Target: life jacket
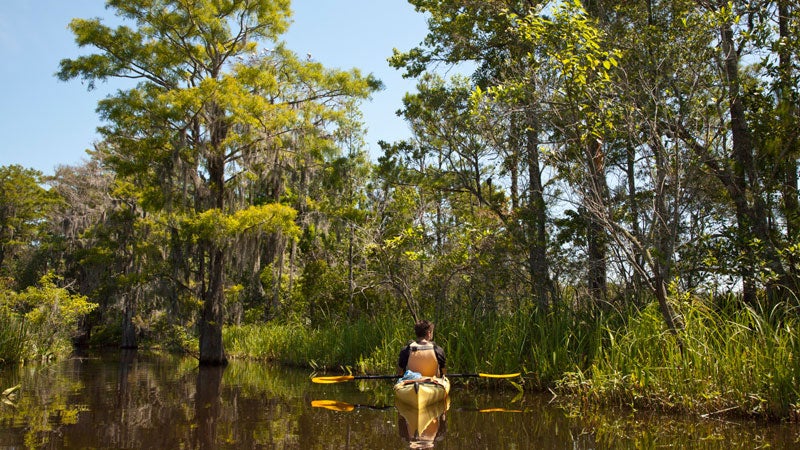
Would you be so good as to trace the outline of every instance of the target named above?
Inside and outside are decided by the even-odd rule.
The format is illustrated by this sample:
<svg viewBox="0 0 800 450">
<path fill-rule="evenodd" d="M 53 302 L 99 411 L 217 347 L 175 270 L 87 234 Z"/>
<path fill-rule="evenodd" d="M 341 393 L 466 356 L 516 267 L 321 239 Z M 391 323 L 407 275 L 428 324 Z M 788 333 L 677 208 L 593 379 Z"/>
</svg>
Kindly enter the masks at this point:
<svg viewBox="0 0 800 450">
<path fill-rule="evenodd" d="M 432 377 L 439 376 L 439 366 L 433 344 L 420 345 L 416 342 L 412 342 L 409 346 L 410 347 L 408 362 L 405 369 L 420 373 L 423 377 Z"/>
</svg>

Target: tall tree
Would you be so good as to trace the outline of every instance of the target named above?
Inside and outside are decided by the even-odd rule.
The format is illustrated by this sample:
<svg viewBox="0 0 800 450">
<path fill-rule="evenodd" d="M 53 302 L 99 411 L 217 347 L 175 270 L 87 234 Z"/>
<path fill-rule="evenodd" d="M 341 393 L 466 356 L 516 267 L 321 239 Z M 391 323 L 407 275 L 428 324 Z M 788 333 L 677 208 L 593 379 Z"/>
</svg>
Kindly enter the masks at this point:
<svg viewBox="0 0 800 450">
<path fill-rule="evenodd" d="M 474 87 L 484 91 L 510 79 L 517 79 L 531 74 L 534 69 L 525 57 L 529 51 L 515 36 L 513 15 L 524 16 L 530 11 L 539 11 L 548 2 L 509 0 L 494 0 L 482 2 L 466 2 L 450 0 L 409 0 L 419 11 L 428 13 L 429 33 L 420 45 L 404 53 L 396 51 L 390 62 L 394 67 L 406 69 L 406 76 L 417 76 L 442 64 L 458 67 L 474 68 L 472 75 Z M 506 220 L 515 227 L 514 238 L 525 248 L 530 295 L 541 306 L 546 307 L 555 299 L 551 272 L 547 256 L 547 208 L 542 177 L 544 170 L 540 156 L 540 137 L 544 130 L 544 124 L 538 120 L 542 116 L 543 108 L 536 98 L 539 79 L 529 79 L 528 90 L 511 105 L 484 109 L 483 120 L 493 115 L 500 120 L 491 121 L 495 131 L 501 131 L 494 150 L 502 161 L 499 165 L 502 174 L 509 181 L 494 179 L 496 186 L 508 185 L 508 195 L 513 209 Z"/>
<path fill-rule="evenodd" d="M 27 169 L 18 165 L 0 166 L 0 276 L 8 276 L 15 275 L 14 261 L 18 259 L 26 249 L 32 249 L 41 243 L 45 237 L 44 233 L 48 213 L 58 203 L 58 197 L 43 187 L 44 178 L 41 172 L 33 169 Z M 22 288 L 27 286 L 18 286 Z"/>
<path fill-rule="evenodd" d="M 237 196 L 250 181 L 268 178 L 281 166 L 267 164 L 286 152 L 299 151 L 304 142 L 290 139 L 301 130 L 323 130 L 334 126 L 343 116 L 341 109 L 354 106 L 336 99 L 365 98 L 377 84 L 356 71 L 347 72 L 326 70 L 316 62 L 301 60 L 276 41 L 289 25 L 289 0 L 260 1 L 250 0 L 108 0 L 107 6 L 135 27 L 121 25 L 113 29 L 96 20 L 74 19 L 70 25 L 79 46 L 94 46 L 100 53 L 61 61 L 60 79 L 83 78 L 92 89 L 95 82 L 112 78 L 135 79 L 137 84 L 100 102 L 98 110 L 109 125 L 101 128 L 110 153 L 105 160 L 121 175 L 137 181 L 145 209 L 167 212 L 166 220 L 177 240 L 172 252 L 185 248 L 180 242 L 197 242 L 193 255 L 174 258 L 175 263 L 188 264 L 193 279 L 183 285 L 196 290 L 203 305 L 200 323 L 200 364 L 225 364 L 227 360 L 222 343 L 227 256 L 234 237 L 243 233 L 283 233 L 291 238 L 295 234 L 294 209 L 275 203 L 281 193 L 259 200 Z M 272 42 L 272 49 L 257 47 L 262 42 Z"/>
</svg>

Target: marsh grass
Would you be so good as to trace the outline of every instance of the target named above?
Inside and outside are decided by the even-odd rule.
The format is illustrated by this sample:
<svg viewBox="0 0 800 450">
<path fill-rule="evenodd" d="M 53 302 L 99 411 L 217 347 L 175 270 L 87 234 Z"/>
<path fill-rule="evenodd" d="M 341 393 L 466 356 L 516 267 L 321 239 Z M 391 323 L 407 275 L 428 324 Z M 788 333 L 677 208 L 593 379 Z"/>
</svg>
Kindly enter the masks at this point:
<svg viewBox="0 0 800 450">
<path fill-rule="evenodd" d="M 10 314 L 6 314 L 0 311 L 0 363 L 15 363 L 24 359 L 25 355 L 25 345 L 26 327 L 24 321 Z"/>
<path fill-rule="evenodd" d="M 677 335 L 668 331 L 656 303 L 634 311 L 521 310 L 505 316 L 490 315 L 479 317 L 455 314 L 437 321 L 434 339 L 446 349 L 449 373 L 502 373 L 523 372 L 523 380 L 490 381 L 479 379 L 459 379 L 459 383 L 492 383 L 507 387 L 522 384 L 529 390 L 552 389 L 573 404 L 609 404 L 714 415 L 725 413 L 777 418 L 798 417 L 800 367 L 797 311 L 783 305 L 763 313 L 747 307 L 718 308 L 697 299 L 686 299 L 678 306 L 686 327 Z M 393 373 L 398 351 L 414 336 L 409 318 L 389 316 L 312 329 L 296 323 L 227 327 L 223 336 L 230 356 L 278 361 L 319 371 L 346 373 Z"/>
<path fill-rule="evenodd" d="M 543 388 L 553 384 L 565 372 L 586 368 L 600 348 L 600 328 L 597 316 L 568 312 L 521 310 L 509 316 L 486 316 L 478 318 L 467 315 L 454 315 L 436 322 L 435 341 L 446 350 L 449 373 L 508 373 L 523 372 L 527 383 L 534 388 Z M 307 366 L 320 371 L 367 373 L 394 373 L 399 350 L 413 338 L 413 328 L 410 319 L 386 316 L 375 319 L 362 319 L 349 324 L 335 324 L 322 328 L 309 328 L 297 323 L 250 325 L 226 328 L 224 332 L 225 345 L 229 355 L 233 357 L 270 360 L 292 365 Z M 475 383 L 484 381 L 464 379 Z"/>
<path fill-rule="evenodd" d="M 535 309 L 515 311 L 511 316 L 488 316 L 477 320 L 466 317 L 447 320 L 436 326 L 446 333 L 442 343 L 452 364 L 449 371 L 508 373 L 523 371 L 526 383 L 532 388 L 541 389 L 554 383 L 564 372 L 586 367 L 600 348 L 600 324 L 603 319 L 588 313 L 576 313 L 568 310 L 560 311 L 543 311 Z"/>
<path fill-rule="evenodd" d="M 251 358 L 278 361 L 286 364 L 311 367 L 318 370 L 330 370 L 364 372 L 393 372 L 398 350 L 402 344 L 407 325 L 392 317 L 387 317 L 375 320 L 362 319 L 350 324 L 334 324 L 325 328 L 310 328 L 298 323 L 255 325 L 248 325 L 236 327 L 226 327 L 223 336 L 228 353 L 233 357 Z"/>
<path fill-rule="evenodd" d="M 575 371 L 566 375 L 560 382 L 560 389 L 588 400 L 651 408 L 697 412 L 708 416 L 722 413 L 784 418 L 795 414 L 798 403 L 800 368 L 797 359 L 800 343 L 796 334 L 798 322 L 795 315 L 783 305 L 765 314 L 747 307 L 731 311 L 717 311 L 703 301 L 684 302 L 680 307 L 686 327 L 677 336 L 667 330 L 656 305 L 651 305 L 630 319 L 626 327 L 606 330 L 608 341 L 588 371 Z M 683 347 L 677 344 L 679 336 Z"/>
</svg>

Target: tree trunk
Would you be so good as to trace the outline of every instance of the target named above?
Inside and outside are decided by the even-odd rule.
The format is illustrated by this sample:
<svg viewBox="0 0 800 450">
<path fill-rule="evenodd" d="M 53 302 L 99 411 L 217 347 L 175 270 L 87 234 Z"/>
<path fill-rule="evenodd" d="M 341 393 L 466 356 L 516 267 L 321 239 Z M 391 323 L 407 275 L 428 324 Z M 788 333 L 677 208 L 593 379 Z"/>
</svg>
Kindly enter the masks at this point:
<svg viewBox="0 0 800 450">
<path fill-rule="evenodd" d="M 604 303 L 607 299 L 607 289 L 606 282 L 607 270 L 606 253 L 607 237 L 601 219 L 595 214 L 588 214 L 587 236 L 588 258 L 588 289 L 593 299 L 598 303 Z M 588 201 L 596 205 L 587 207 L 587 211 L 605 211 L 607 187 L 605 177 L 605 162 L 601 142 L 592 142 L 588 147 L 589 154 L 587 159 L 589 171 Z"/>
<path fill-rule="evenodd" d="M 629 209 L 631 218 L 630 223 L 632 233 L 639 242 L 643 242 L 643 237 L 639 221 L 640 219 L 640 210 L 637 195 L 635 165 L 635 149 L 631 146 L 627 148 L 626 157 L 626 169 Z M 642 276 L 639 271 L 634 270 L 631 276 L 630 285 L 627 295 L 628 299 L 637 304 L 641 296 L 639 294 L 642 290 Z M 636 248 L 633 256 L 635 265 L 639 266 L 643 266 L 643 256 L 640 249 Z"/>
<path fill-rule="evenodd" d="M 124 304 L 123 311 L 122 336 L 121 349 L 134 349 L 138 347 L 136 336 L 136 330 L 132 319 L 135 314 L 135 309 L 138 302 L 139 293 L 141 289 L 138 286 L 133 289 L 133 291 L 124 295 L 123 304 Z"/>
<path fill-rule="evenodd" d="M 222 331 L 224 320 L 225 257 L 224 250 L 218 243 L 211 242 L 208 246 L 209 252 L 208 287 L 205 291 L 203 309 L 200 324 L 199 361 L 200 365 L 223 365 L 227 364 L 222 337 Z M 220 211 L 224 211 L 224 158 L 221 151 L 216 151 L 217 156 L 209 159 L 208 169 L 213 206 Z M 224 140 L 224 131 L 215 128 L 212 132 L 212 141 L 216 143 Z M 213 148 L 219 148 L 217 143 Z"/>
<path fill-rule="evenodd" d="M 763 261 L 780 279 L 784 274 L 777 253 L 771 240 L 767 220 L 768 213 L 755 162 L 753 143 L 742 98 L 739 76 L 739 55 L 735 46 L 733 29 L 729 23 L 724 23 L 720 28 L 721 49 L 723 53 L 723 68 L 728 90 L 729 112 L 733 152 L 733 191 L 738 227 L 739 250 L 745 259 L 745 264 L 741 267 L 744 301 L 749 304 L 754 305 L 756 301 L 756 277 L 759 272 L 758 268 Z M 763 253 L 757 254 L 750 245 L 757 240 L 763 245 Z M 768 286 L 768 290 L 773 290 L 775 286 Z M 747 201 L 752 198 L 752 205 Z"/>
<path fill-rule="evenodd" d="M 546 309 L 550 307 L 554 300 L 554 292 L 547 255 L 546 208 L 543 189 L 539 156 L 538 125 L 530 112 L 526 121 L 528 125 L 526 135 L 526 162 L 528 167 L 529 187 L 529 201 L 527 217 L 527 234 L 529 265 L 532 293 L 539 307 Z"/>
<path fill-rule="evenodd" d="M 224 298 L 224 252 L 216 246 L 210 251 L 209 286 L 204 300 L 202 316 L 200 323 L 200 349 L 199 361 L 200 365 L 227 365 L 227 360 L 224 349 L 222 337 L 222 331 L 224 320 L 223 310 Z"/>
</svg>

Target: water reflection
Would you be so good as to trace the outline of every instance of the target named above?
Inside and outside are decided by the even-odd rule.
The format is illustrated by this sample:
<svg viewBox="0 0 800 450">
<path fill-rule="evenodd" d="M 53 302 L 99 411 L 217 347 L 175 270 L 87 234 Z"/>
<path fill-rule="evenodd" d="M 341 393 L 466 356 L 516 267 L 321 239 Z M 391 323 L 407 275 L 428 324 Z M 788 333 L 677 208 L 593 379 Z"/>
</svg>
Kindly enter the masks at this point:
<svg viewBox="0 0 800 450">
<path fill-rule="evenodd" d="M 401 437 L 409 443 L 409 448 L 416 449 L 425 449 L 434 447 L 434 442 L 443 440 L 446 433 L 446 412 L 449 407 L 449 397 L 443 400 L 427 406 L 423 408 L 415 408 L 401 402 L 396 402 L 395 405 L 398 411 L 398 430 Z"/>
<path fill-rule="evenodd" d="M 198 371 L 195 399 L 195 418 L 197 425 L 196 442 L 193 448 L 208 449 L 216 448 L 217 437 L 216 430 L 217 420 L 220 415 L 221 407 L 221 384 L 223 373 L 226 367 L 215 366 L 213 367 L 200 367 Z"/>
<path fill-rule="evenodd" d="M 232 361 L 227 368 L 199 368 L 194 359 L 129 351 L 74 359 L 44 366 L 0 367 L 0 392 L 18 384 L 22 386 L 11 406 L 0 401 L 0 448 L 147 448 L 151 449 L 198 448 L 321 449 L 398 449 L 431 445 L 438 449 L 512 449 L 530 448 L 563 449 L 652 448 L 668 445 L 680 448 L 797 448 L 800 436 L 795 425 L 722 421 L 607 411 L 574 417 L 568 412 L 548 404 L 549 396 L 527 395 L 518 398 L 514 392 L 490 392 L 484 386 L 454 384 L 449 404 L 421 415 L 395 408 L 391 385 L 376 380 L 326 385 L 310 383 L 307 370 L 293 370 L 262 363 Z"/>
</svg>

